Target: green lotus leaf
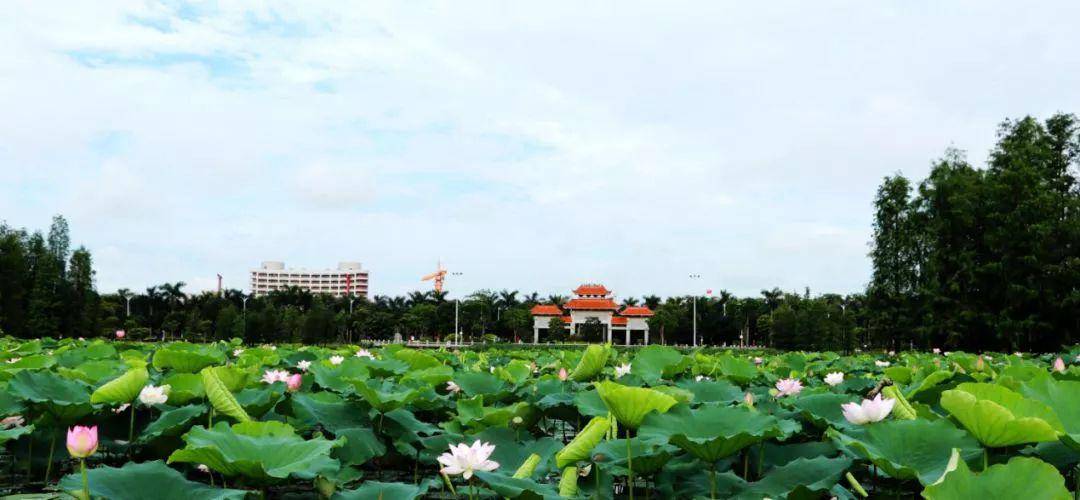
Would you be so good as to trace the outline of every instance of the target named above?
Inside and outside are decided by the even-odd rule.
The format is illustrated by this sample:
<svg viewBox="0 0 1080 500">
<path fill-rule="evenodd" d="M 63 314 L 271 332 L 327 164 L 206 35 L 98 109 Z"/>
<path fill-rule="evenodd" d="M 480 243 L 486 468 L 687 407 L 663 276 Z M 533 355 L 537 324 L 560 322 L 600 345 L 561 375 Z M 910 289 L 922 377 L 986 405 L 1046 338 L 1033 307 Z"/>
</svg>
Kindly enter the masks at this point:
<svg viewBox="0 0 1080 500">
<path fill-rule="evenodd" d="M 792 405 L 801 412 L 804 417 L 818 427 L 832 426 L 837 427 L 848 427 L 852 425 L 843 417 L 842 404 L 859 401 L 860 397 L 852 395 L 829 393 L 819 393 L 799 397 L 792 401 Z"/>
<path fill-rule="evenodd" d="M 560 477 L 558 493 L 559 497 L 567 497 L 571 498 L 577 496 L 579 489 L 577 483 L 579 473 L 576 466 L 568 466 L 563 469 Z"/>
<path fill-rule="evenodd" d="M 556 466 L 560 469 L 582 460 L 588 460 L 592 450 L 604 437 L 610 428 L 610 422 L 605 417 L 593 417 L 586 426 L 579 431 L 572 441 L 556 454 Z"/>
<path fill-rule="evenodd" d="M 417 486 L 412 484 L 396 483 L 387 483 L 375 481 L 365 481 L 359 488 L 352 490 L 338 492 L 333 495 L 332 500 L 413 500 L 423 495 L 426 491 L 426 487 Z"/>
<path fill-rule="evenodd" d="M 653 389 L 636 387 L 630 387 L 609 381 L 603 381 L 595 384 L 598 393 L 610 412 L 614 415 L 621 425 L 634 429 L 638 428 L 647 414 L 654 411 L 661 413 L 665 412 L 677 403 L 676 399 Z"/>
<path fill-rule="evenodd" d="M 984 383 L 964 383 L 951 390 L 943 391 L 940 404 L 984 445 L 990 447 L 1001 447 L 1033 442 L 1056 441 L 1062 424 L 1052 409 L 1043 403 L 1025 398 L 1020 394 L 1002 386 Z"/>
<path fill-rule="evenodd" d="M 56 364 L 56 360 L 53 356 L 39 355 L 31 355 L 23 357 L 17 361 L 0 363 L 0 370 L 7 372 L 16 372 L 22 370 L 37 370 L 51 368 Z"/>
<path fill-rule="evenodd" d="M 945 370 L 937 370 L 923 378 L 910 385 L 904 392 L 905 397 L 909 399 L 913 398 L 920 393 L 928 390 L 954 377 L 954 372 Z"/>
<path fill-rule="evenodd" d="M 181 342 L 166 344 L 155 352 L 152 361 L 154 368 L 160 371 L 171 369 L 178 372 L 193 373 L 198 372 L 204 368 L 212 365 L 225 363 L 226 359 L 222 352 L 212 347 Z"/>
<path fill-rule="evenodd" d="M 510 388 L 506 382 L 491 374 L 484 372 L 465 372 L 456 374 L 453 381 L 460 387 L 463 394 L 470 397 L 479 395 L 483 395 L 485 399 L 491 402 L 502 399 L 510 394 Z"/>
<path fill-rule="evenodd" d="M 562 498 L 558 492 L 550 485 L 542 484 L 527 478 L 516 478 L 499 473 L 478 471 L 475 476 L 487 484 L 489 488 L 501 497 L 511 499 L 523 498 L 532 500 L 538 498 L 556 500 Z"/>
<path fill-rule="evenodd" d="M 201 426 L 194 427 L 184 435 L 185 447 L 172 453 L 167 462 L 203 464 L 214 470 L 227 476 L 241 476 L 259 482 L 276 482 L 292 476 L 309 480 L 321 472 L 336 470 L 339 466 L 336 460 L 329 458 L 329 453 L 344 444 L 344 439 L 328 440 L 321 437 L 306 440 L 295 434 L 291 426 L 277 422 L 261 422 L 247 421 L 230 426 L 224 422 L 219 422 L 211 430 Z"/>
<path fill-rule="evenodd" d="M 633 359 L 631 373 L 637 375 L 650 385 L 657 383 L 666 376 L 673 376 L 676 372 L 686 368 L 692 359 L 685 356 L 675 349 L 667 346 L 657 345 L 650 345 L 640 349 Z"/>
<path fill-rule="evenodd" d="M 1020 386 L 1020 392 L 1024 397 L 1044 403 L 1053 410 L 1062 423 L 1064 433 L 1061 437 L 1062 442 L 1080 453 L 1080 381 L 1066 380 L 1056 380 L 1048 375 L 1044 374 L 1033 378 Z"/>
<path fill-rule="evenodd" d="M 725 354 L 718 357 L 717 360 L 718 369 L 726 378 L 738 384 L 746 384 L 758 376 L 758 369 L 748 360 L 730 355 Z"/>
<path fill-rule="evenodd" d="M 73 368 L 61 367 L 57 367 L 57 372 L 66 378 L 80 380 L 94 386 L 100 385 L 104 381 L 113 379 L 125 373 L 125 365 L 114 360 L 93 360 L 84 362 Z"/>
<path fill-rule="evenodd" d="M 32 433 L 35 427 L 34 425 L 29 425 L 25 426 L 18 426 L 7 429 L 0 430 L 0 446 L 9 441 L 17 439 L 24 435 L 28 435 Z"/>
<path fill-rule="evenodd" d="M 200 372 L 203 386 L 208 399 L 213 407 L 217 412 L 235 419 L 241 422 L 250 421 L 251 417 L 247 413 L 219 377 L 216 371 L 210 368 L 205 368 Z"/>
<path fill-rule="evenodd" d="M 532 473 L 541 477 L 559 469 L 551 469 L 552 462 L 550 458 L 556 454 L 562 447 L 562 442 L 549 437 L 534 438 L 527 430 L 502 427 L 491 427 L 480 432 L 464 437 L 453 442 L 464 442 L 470 444 L 477 440 L 495 445 L 495 449 L 490 459 L 500 464 L 497 472 L 506 473 L 511 473 L 517 470 L 534 454 L 539 455 L 541 459 Z M 445 451 L 444 447 L 440 452 Z"/>
<path fill-rule="evenodd" d="M 235 398 L 248 414 L 258 417 L 264 414 L 280 401 L 283 395 L 285 389 L 281 383 L 261 387 L 245 389 L 235 394 Z"/>
<path fill-rule="evenodd" d="M 208 409 L 205 405 L 195 404 L 163 411 L 159 417 L 144 428 L 137 440 L 142 443 L 146 443 L 163 436 L 177 436 L 189 429 L 193 424 L 207 413 Z"/>
<path fill-rule="evenodd" d="M 588 346 L 574 369 L 569 376 L 570 380 L 581 382 L 590 380 L 600 374 L 607 362 L 612 350 L 609 346 L 593 344 Z"/>
<path fill-rule="evenodd" d="M 532 376 L 531 364 L 523 360 L 519 360 L 515 359 L 504 365 L 496 367 L 495 373 L 499 378 L 508 382 L 513 385 L 521 385 Z"/>
<path fill-rule="evenodd" d="M 411 370 L 402 377 L 403 382 L 410 380 L 417 380 L 431 386 L 441 386 L 454 377 L 454 370 L 449 366 L 441 365 L 431 367 Z"/>
<path fill-rule="evenodd" d="M 88 470 L 88 481 L 91 497 L 96 498 L 106 498 L 112 500 L 140 500 L 151 496 L 156 500 L 243 500 L 248 492 L 243 490 L 223 489 L 188 480 L 179 472 L 165 465 L 161 460 L 149 462 L 139 463 L 130 462 L 119 468 L 105 466 L 101 466 Z M 75 495 L 81 494 L 83 486 L 81 474 L 74 473 L 64 477 L 59 484 L 60 489 Z"/>
<path fill-rule="evenodd" d="M 397 359 L 406 362 L 412 370 L 420 370 L 443 365 L 436 357 L 419 350 L 405 348 L 395 351 L 392 356 Z"/>
<path fill-rule="evenodd" d="M 386 447 L 370 428 L 351 428 L 349 429 L 342 429 L 334 434 L 338 437 L 344 437 L 346 440 L 344 445 L 336 451 L 336 457 L 344 464 L 360 466 L 377 456 L 381 456 L 386 453 Z"/>
<path fill-rule="evenodd" d="M 92 393 L 90 400 L 94 404 L 104 403 L 115 404 L 129 403 L 135 400 L 149 379 L 149 374 L 146 368 L 135 368 L 128 371 L 119 377 L 101 386 Z"/>
<path fill-rule="evenodd" d="M 164 378 L 161 383 L 163 385 L 169 385 L 170 389 L 168 395 L 168 403 L 172 405 L 183 405 L 195 399 L 201 399 L 205 397 L 205 391 L 202 384 L 202 378 L 201 374 L 195 373 L 175 373 Z"/>
<path fill-rule="evenodd" d="M 947 472 L 940 481 L 925 488 L 922 493 L 923 498 L 930 500 L 1009 499 L 1042 500 L 1070 500 L 1072 496 L 1066 487 L 1064 478 L 1055 467 L 1036 458 L 1014 457 L 1005 464 L 996 464 L 977 474 L 972 472 L 964 462 L 956 456 L 952 462 L 956 469 Z"/>
<path fill-rule="evenodd" d="M 415 389 L 403 388 L 385 380 L 370 379 L 366 380 L 351 380 L 355 392 L 373 408 L 382 414 L 401 407 L 413 400 L 420 393 Z"/>
<path fill-rule="evenodd" d="M 891 366 L 883 370 L 885 376 L 897 384 L 907 384 L 911 382 L 912 378 L 912 371 L 910 367 L 904 366 Z"/>
<path fill-rule="evenodd" d="M 679 387 L 664 385 L 652 387 L 652 389 L 672 397 L 679 403 L 686 404 L 688 405 L 694 401 L 694 393 L 685 389 Z"/>
<path fill-rule="evenodd" d="M 739 402 L 743 400 L 745 392 L 737 386 L 725 380 L 709 381 L 707 380 L 697 381 L 683 379 L 676 384 L 679 388 L 689 391 L 693 394 L 693 401 L 695 404 L 704 403 L 715 403 L 728 404 L 734 402 Z"/>
<path fill-rule="evenodd" d="M 289 398 L 294 418 L 289 421 L 298 428 L 306 429 L 318 426 L 336 434 L 339 430 L 367 426 L 371 424 L 361 403 L 346 400 L 341 396 L 332 392 L 323 391 L 314 393 L 295 393 Z"/>
<path fill-rule="evenodd" d="M 646 475 L 655 473 L 661 470 L 679 450 L 677 447 L 667 444 L 658 444 L 640 439 L 631 439 L 633 469 L 635 475 Z M 593 448 L 591 460 L 602 466 L 614 475 L 625 476 L 628 472 L 627 439 L 613 439 L 604 441 Z"/>
<path fill-rule="evenodd" d="M 869 460 L 891 477 L 904 480 L 917 479 L 925 485 L 930 484 L 940 478 L 946 468 L 954 449 L 958 450 L 963 460 L 972 460 L 982 455 L 982 449 L 977 441 L 962 429 L 958 429 L 946 420 L 930 421 L 918 419 L 914 420 L 889 420 L 839 431 L 830 429 L 827 434 L 841 448 L 860 458 Z"/>
<path fill-rule="evenodd" d="M 407 372 L 410 368 L 409 364 L 401 360 L 392 358 L 374 359 L 364 357 L 358 359 L 360 364 L 366 367 L 373 377 L 388 378 L 394 378 Z"/>
<path fill-rule="evenodd" d="M 851 459 L 842 456 L 836 458 L 818 457 L 809 459 L 805 458 L 798 458 L 785 465 L 774 468 L 757 482 L 747 482 L 731 472 L 717 474 L 718 492 L 719 497 L 735 499 L 791 498 L 821 498 L 821 494 L 833 488 L 852 463 Z"/>
<path fill-rule="evenodd" d="M 520 479 L 523 478 L 530 478 L 534 473 L 541 460 L 541 456 L 539 454 L 533 453 L 522 463 L 514 473 L 512 477 Z"/>
<path fill-rule="evenodd" d="M 27 371 L 19 371 L 8 383 L 7 390 L 16 397 L 28 402 L 63 422 L 72 422 L 92 412 L 89 386 L 81 382 L 67 379 L 49 372 Z"/>
<path fill-rule="evenodd" d="M 223 366 L 213 366 L 205 368 L 204 371 L 212 371 L 221 381 L 230 392 L 237 392 L 245 388 L 252 377 L 252 372 L 246 371 L 232 365 L 225 365 Z"/>
<path fill-rule="evenodd" d="M 579 413 L 585 416 L 603 416 L 608 415 L 609 411 L 606 405 L 596 390 L 579 391 L 574 398 L 574 403 Z"/>
<path fill-rule="evenodd" d="M 651 414 L 645 417 L 638 434 L 641 439 L 656 442 L 669 442 L 705 462 L 711 464 L 748 446 L 764 440 L 781 436 L 783 431 L 778 420 L 774 417 L 743 406 L 714 406 L 691 409 L 683 404 L 663 414 Z"/>
</svg>

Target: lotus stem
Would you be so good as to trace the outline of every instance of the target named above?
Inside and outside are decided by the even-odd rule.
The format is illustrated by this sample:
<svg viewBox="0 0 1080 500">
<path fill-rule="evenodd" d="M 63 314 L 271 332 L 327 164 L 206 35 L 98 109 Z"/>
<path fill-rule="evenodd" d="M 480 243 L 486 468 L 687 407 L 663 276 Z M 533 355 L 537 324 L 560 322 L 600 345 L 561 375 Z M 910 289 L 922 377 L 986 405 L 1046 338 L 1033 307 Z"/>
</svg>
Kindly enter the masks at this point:
<svg viewBox="0 0 1080 500">
<path fill-rule="evenodd" d="M 748 481 L 750 480 L 749 475 L 749 453 L 745 448 L 742 453 L 743 455 L 743 476 L 744 480 Z"/>
<path fill-rule="evenodd" d="M 44 482 L 47 487 L 49 479 L 51 472 L 52 465 L 56 439 L 56 431 L 54 430 L 51 437 L 50 446 L 48 457 L 47 466 L 44 478 Z"/>
<path fill-rule="evenodd" d="M 134 400 L 130 406 L 130 412 L 129 431 L 128 442 L 130 447 L 133 441 L 134 429 L 135 413 L 135 409 L 136 405 Z"/>
<path fill-rule="evenodd" d="M 632 462 L 632 439 L 629 426 L 626 427 L 627 447 L 628 475 L 627 486 L 629 498 L 633 500 L 634 496 L 634 478 Z"/>
<path fill-rule="evenodd" d="M 713 461 L 710 465 L 710 498 L 715 500 L 716 496 L 716 465 Z"/>
<path fill-rule="evenodd" d="M 983 459 L 983 472 L 984 470 L 985 472 L 988 467 L 989 457 L 989 450 L 988 448 L 984 448 Z"/>
<path fill-rule="evenodd" d="M 444 473 L 439 472 L 444 481 L 444 483 L 448 488 L 452 495 L 456 497 L 458 496 L 454 487 L 451 481 L 448 476 Z"/>
<path fill-rule="evenodd" d="M 83 498 L 86 500 L 91 500 L 88 480 L 88 476 L 85 462 L 85 458 L 80 459 L 80 465 L 82 478 L 83 488 Z"/>
</svg>

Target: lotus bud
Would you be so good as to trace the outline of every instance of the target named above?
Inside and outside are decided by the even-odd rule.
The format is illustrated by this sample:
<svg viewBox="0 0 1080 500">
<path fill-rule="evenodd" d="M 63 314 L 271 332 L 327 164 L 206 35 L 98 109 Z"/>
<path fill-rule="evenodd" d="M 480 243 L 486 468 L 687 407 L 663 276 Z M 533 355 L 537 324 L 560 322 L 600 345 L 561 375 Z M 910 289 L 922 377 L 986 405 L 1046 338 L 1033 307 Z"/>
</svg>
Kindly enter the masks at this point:
<svg viewBox="0 0 1080 500">
<path fill-rule="evenodd" d="M 976 371 L 983 371 L 985 367 L 985 363 L 983 358 L 980 356 L 981 357 L 977 357 L 976 361 L 975 366 Z"/>
<path fill-rule="evenodd" d="M 752 393 L 748 392 L 746 392 L 743 399 L 744 403 L 750 408 L 753 408 L 754 406 L 755 399 Z"/>
<path fill-rule="evenodd" d="M 98 430 L 97 426 L 90 427 L 82 426 L 75 426 L 68 429 L 66 443 L 67 448 L 71 457 L 82 459 L 94 454 L 96 451 L 99 443 L 98 438 Z"/>
<path fill-rule="evenodd" d="M 118 339 L 123 339 L 127 333 L 123 330 L 116 330 L 115 333 L 115 337 Z"/>
<path fill-rule="evenodd" d="M 302 375 L 298 373 L 289 376 L 286 380 L 286 384 L 288 392 L 294 392 L 298 391 L 301 387 L 302 383 Z"/>
<path fill-rule="evenodd" d="M 1063 373 L 1067 370 L 1064 362 L 1061 357 L 1057 357 L 1053 364 L 1053 368 L 1055 372 Z"/>
<path fill-rule="evenodd" d="M 559 380 L 560 380 L 564 381 L 568 379 L 568 373 L 566 369 L 564 368 L 560 368 L 558 375 Z"/>
</svg>

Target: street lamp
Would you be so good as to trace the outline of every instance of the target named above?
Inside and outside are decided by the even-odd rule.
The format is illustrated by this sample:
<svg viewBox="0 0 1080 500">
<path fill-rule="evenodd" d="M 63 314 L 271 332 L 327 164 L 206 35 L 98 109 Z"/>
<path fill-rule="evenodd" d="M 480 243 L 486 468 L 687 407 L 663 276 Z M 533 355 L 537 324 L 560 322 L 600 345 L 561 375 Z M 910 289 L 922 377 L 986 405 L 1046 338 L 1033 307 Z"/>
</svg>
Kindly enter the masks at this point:
<svg viewBox="0 0 1080 500">
<path fill-rule="evenodd" d="M 455 300 L 455 308 L 454 331 L 454 335 L 459 345 L 461 342 L 462 337 L 459 325 L 459 319 L 460 297 L 456 297 Z M 461 276 L 464 274 L 461 272 L 451 272 L 450 275 L 453 276 Z"/>
<path fill-rule="evenodd" d="M 692 320 L 693 330 L 692 334 L 693 336 L 693 347 L 697 347 L 698 345 L 697 341 L 698 337 L 697 332 L 697 319 L 696 302 L 697 296 L 696 291 L 693 296 L 693 316 Z M 691 279 L 700 279 L 702 275 L 698 274 L 690 274 L 689 277 Z"/>
<path fill-rule="evenodd" d="M 131 299 L 134 297 L 129 295 L 125 297 L 126 303 L 126 310 L 125 319 L 129 318 L 131 313 L 130 312 L 130 305 Z"/>
</svg>

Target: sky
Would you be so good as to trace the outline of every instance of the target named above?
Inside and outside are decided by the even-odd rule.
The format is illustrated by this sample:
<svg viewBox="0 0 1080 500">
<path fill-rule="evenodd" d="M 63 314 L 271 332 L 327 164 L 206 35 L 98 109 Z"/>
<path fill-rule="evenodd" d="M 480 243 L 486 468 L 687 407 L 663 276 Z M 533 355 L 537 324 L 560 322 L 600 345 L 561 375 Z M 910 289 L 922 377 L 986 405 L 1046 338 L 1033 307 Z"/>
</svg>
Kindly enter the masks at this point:
<svg viewBox="0 0 1080 500">
<path fill-rule="evenodd" d="M 371 273 L 372 293 L 393 295 L 431 287 L 418 280 L 441 260 L 454 273 L 446 285 L 453 297 L 483 288 L 566 294 L 581 282 L 603 282 L 619 296 L 688 294 L 710 289 L 755 296 L 762 288 L 844 293 L 862 291 L 871 276 L 872 200 L 882 177 L 898 172 L 920 180 L 949 146 L 965 150 L 972 162 L 982 165 L 1004 118 L 1080 111 L 1080 3 L 979 1 L 811 2 L 563 2 L 94 1 L 61 3 L 15 0 L 0 7 L 0 220 L 14 226 L 46 229 L 54 213 L 68 217 L 73 242 L 91 249 L 101 292 L 183 280 L 189 292 L 214 288 L 220 272 L 227 287 L 248 288 L 248 271 L 264 260 L 284 260 L 289 267 L 324 268 L 359 260 Z"/>
</svg>

